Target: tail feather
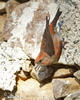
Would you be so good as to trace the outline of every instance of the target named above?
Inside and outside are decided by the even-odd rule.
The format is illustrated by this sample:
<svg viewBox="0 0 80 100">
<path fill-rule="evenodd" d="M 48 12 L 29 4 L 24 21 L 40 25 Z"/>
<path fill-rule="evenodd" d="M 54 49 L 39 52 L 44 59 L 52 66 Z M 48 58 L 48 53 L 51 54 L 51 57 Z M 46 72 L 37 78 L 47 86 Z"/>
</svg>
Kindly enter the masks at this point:
<svg viewBox="0 0 80 100">
<path fill-rule="evenodd" d="M 59 17 L 61 14 L 62 13 L 59 9 L 59 7 L 57 11 L 57 12 L 52 22 L 52 24 L 51 22 L 53 29 L 56 25 L 57 21 L 59 18 Z"/>
</svg>

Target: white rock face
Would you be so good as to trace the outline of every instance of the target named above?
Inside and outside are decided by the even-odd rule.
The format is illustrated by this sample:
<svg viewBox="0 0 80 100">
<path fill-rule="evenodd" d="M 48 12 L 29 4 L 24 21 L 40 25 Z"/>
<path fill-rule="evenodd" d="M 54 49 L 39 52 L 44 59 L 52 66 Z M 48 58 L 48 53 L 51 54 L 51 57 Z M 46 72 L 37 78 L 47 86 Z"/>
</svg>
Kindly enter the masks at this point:
<svg viewBox="0 0 80 100">
<path fill-rule="evenodd" d="M 63 53 L 62 55 L 64 59 L 62 59 L 65 63 L 69 64 L 73 64 L 75 63 L 79 65 L 80 67 L 80 1 L 78 0 L 75 1 L 75 0 L 72 1 L 70 0 L 69 1 L 68 3 L 63 2 L 65 3 L 60 3 L 60 7 L 62 11 L 61 20 L 65 21 L 64 22 L 61 28 L 62 37 L 64 41 L 64 46 Z M 66 0 L 62 0 L 64 1 Z"/>
<path fill-rule="evenodd" d="M 46 21 L 46 16 L 49 15 L 50 15 L 50 20 L 52 21 L 56 13 L 57 9 L 57 5 L 53 2 L 46 3 L 36 2 L 31 2 L 30 0 L 30 2 L 17 6 L 8 18 L 7 18 L 4 30 L 4 33 L 7 34 L 11 35 L 8 41 L 10 43 L 15 43 L 13 44 L 21 47 L 22 47 L 24 51 L 25 51 L 28 56 L 30 56 L 30 57 L 35 59 L 37 56 L 40 50 L 40 46 L 42 37 L 44 32 Z"/>
<path fill-rule="evenodd" d="M 16 72 L 18 72 L 22 66 L 24 66 L 26 59 L 28 59 L 28 58 L 25 53 L 20 49 L 22 48 L 16 47 L 12 48 L 9 44 L 4 42 L 4 44 L 3 42 L 0 46 L 0 88 L 4 90 L 7 90 L 12 91 L 14 87 L 16 84 Z"/>
<path fill-rule="evenodd" d="M 70 94 L 66 97 L 65 96 L 64 100 L 75 100 L 73 99 L 78 100 L 80 100 L 80 91 L 76 91 L 78 92 L 74 92 Z"/>
<path fill-rule="evenodd" d="M 64 97 L 68 95 L 74 93 L 72 92 L 80 91 L 80 84 L 74 79 L 76 78 L 59 78 L 61 79 L 58 78 L 56 79 L 54 79 L 52 80 L 53 88 L 54 97 L 57 99 L 62 98 L 60 97 Z M 74 100 L 72 99 L 67 99 L 68 100 Z M 76 100 L 78 99 L 73 99 Z M 66 100 L 66 99 L 65 99 L 65 100 Z"/>
<path fill-rule="evenodd" d="M 13 95 L 15 97 L 14 100 L 20 100 L 18 99 L 25 100 L 55 100 L 53 94 L 52 83 L 48 83 L 45 85 L 41 87 L 40 88 L 40 83 L 34 79 L 31 78 L 25 81 L 19 80 L 18 83 L 17 92 L 16 90 L 15 96 Z"/>
</svg>

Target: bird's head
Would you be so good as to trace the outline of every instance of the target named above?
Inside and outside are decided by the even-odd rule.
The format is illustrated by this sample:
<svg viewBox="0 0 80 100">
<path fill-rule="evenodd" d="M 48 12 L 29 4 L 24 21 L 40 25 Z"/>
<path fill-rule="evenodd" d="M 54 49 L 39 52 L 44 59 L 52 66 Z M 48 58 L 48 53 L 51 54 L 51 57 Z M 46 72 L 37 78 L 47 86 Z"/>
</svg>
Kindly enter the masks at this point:
<svg viewBox="0 0 80 100">
<path fill-rule="evenodd" d="M 36 59 L 35 58 L 35 63 L 42 65 L 40 66 L 45 66 L 50 65 L 51 61 L 51 59 L 49 55 L 43 51 L 40 51 L 40 52 Z"/>
</svg>

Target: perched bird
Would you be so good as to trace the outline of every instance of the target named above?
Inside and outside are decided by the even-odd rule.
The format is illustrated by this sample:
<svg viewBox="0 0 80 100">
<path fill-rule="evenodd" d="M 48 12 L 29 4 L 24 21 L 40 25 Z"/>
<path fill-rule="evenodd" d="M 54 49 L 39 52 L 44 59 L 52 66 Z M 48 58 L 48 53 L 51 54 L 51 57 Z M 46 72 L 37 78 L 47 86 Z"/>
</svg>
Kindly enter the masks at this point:
<svg viewBox="0 0 80 100">
<path fill-rule="evenodd" d="M 59 59 L 61 53 L 62 47 L 62 43 L 59 36 L 58 32 L 56 30 L 56 24 L 58 20 L 60 15 L 61 15 L 61 13 L 63 12 L 59 11 L 59 9 L 58 9 L 56 14 L 53 20 L 49 26 L 49 21 L 50 19 L 47 15 L 46 18 L 46 26 L 43 36 L 41 44 L 40 52 L 35 60 L 35 63 L 40 64 L 42 66 L 46 66 L 51 65 L 57 62 Z"/>
</svg>

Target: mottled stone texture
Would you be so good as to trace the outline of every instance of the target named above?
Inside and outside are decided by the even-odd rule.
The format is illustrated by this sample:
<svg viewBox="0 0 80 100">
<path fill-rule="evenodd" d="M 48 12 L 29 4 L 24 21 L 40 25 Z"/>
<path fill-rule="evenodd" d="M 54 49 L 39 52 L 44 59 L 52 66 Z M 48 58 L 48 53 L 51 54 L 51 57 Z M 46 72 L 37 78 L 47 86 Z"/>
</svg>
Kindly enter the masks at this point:
<svg viewBox="0 0 80 100">
<path fill-rule="evenodd" d="M 15 88 L 13 87 L 16 86 L 16 72 L 17 74 L 18 70 L 19 72 L 21 67 L 25 67 L 25 65 L 27 69 L 28 63 L 27 62 L 28 56 L 26 56 L 26 55 L 22 50 L 21 48 L 17 47 L 12 48 L 9 43 L 3 42 L 5 43 L 0 44 L 0 89 L 5 90 L 7 90 L 11 91 Z"/>
<path fill-rule="evenodd" d="M 8 17 L 11 13 L 16 7 L 16 6 L 20 4 L 17 0 L 8 0 L 6 3 L 6 12 Z"/>
<path fill-rule="evenodd" d="M 3 35 L 4 33 L 3 37 L 14 46 L 14 45 L 23 48 L 27 55 L 28 54 L 31 58 L 35 59 L 39 53 L 42 36 L 44 32 L 45 26 L 45 17 L 50 14 L 51 19 L 50 21 L 54 18 L 56 11 L 57 6 L 54 2 L 54 0 L 46 1 L 45 0 L 34 2 L 32 2 L 37 0 L 31 0 L 33 1 L 27 2 L 29 3 L 22 4 L 16 7 L 14 10 L 7 19 L 5 25 Z M 62 54 L 59 61 L 60 62 L 68 64 L 72 64 L 76 63 L 76 64 L 80 65 L 80 46 L 80 27 L 80 1 L 78 0 L 69 0 L 69 1 L 63 0 L 59 1 L 57 0 L 59 4 L 60 8 L 62 11 L 62 15 L 60 17 L 60 21 L 63 21 L 63 25 L 62 25 L 60 33 L 61 33 L 60 36 L 62 35 L 62 40 L 64 44 L 64 47 L 62 51 Z M 42 2 L 44 1 L 44 3 Z M 66 3 L 64 2 L 66 1 Z"/>
<path fill-rule="evenodd" d="M 65 98 L 63 99 L 66 100 L 80 100 L 80 91 L 78 91 L 70 94 Z"/>
<path fill-rule="evenodd" d="M 75 72 L 74 75 L 80 82 L 80 70 L 79 70 Z"/>
<path fill-rule="evenodd" d="M 0 1 L 0 14 L 6 13 L 5 12 L 5 7 L 6 3 L 2 1 Z"/>
<path fill-rule="evenodd" d="M 80 1 L 78 0 L 69 0 L 67 3 L 58 1 L 58 2 L 60 5 L 60 7 L 62 11 L 61 19 L 59 19 L 64 21 L 64 22 L 61 28 L 62 38 L 64 42 L 63 56 L 62 54 L 63 58 L 63 59 L 65 59 L 65 62 L 68 64 L 73 64 L 75 63 L 79 65 L 80 67 Z M 61 1 L 65 1 L 67 0 L 63 0 Z"/>
<path fill-rule="evenodd" d="M 75 92 L 79 90 L 80 90 L 80 84 L 74 79 L 76 78 L 64 78 L 66 79 L 62 78 L 64 79 L 53 79 L 52 83 L 53 85 L 53 92 L 56 99 L 67 96 L 68 95 L 71 93 Z"/>
<path fill-rule="evenodd" d="M 42 87 L 40 87 L 40 83 L 34 79 L 30 78 L 32 79 L 29 79 L 25 81 L 19 80 L 18 83 L 17 91 L 16 91 L 14 100 L 20 100 L 18 99 L 25 100 L 55 100 L 53 94 L 52 88 L 52 84 L 50 83 L 47 84 Z"/>
<path fill-rule="evenodd" d="M 12 44 L 14 46 L 18 46 L 22 48 L 26 53 L 29 56 L 35 59 L 37 56 L 39 52 L 40 48 L 41 40 L 44 32 L 46 21 L 45 22 L 46 16 L 50 14 L 51 21 L 54 17 L 57 9 L 57 5 L 53 2 L 49 3 L 31 2 L 27 2 L 29 3 L 22 4 L 16 7 L 14 10 L 7 19 L 5 24 L 4 31 L 4 38 L 8 40 L 8 42 Z"/>
</svg>

